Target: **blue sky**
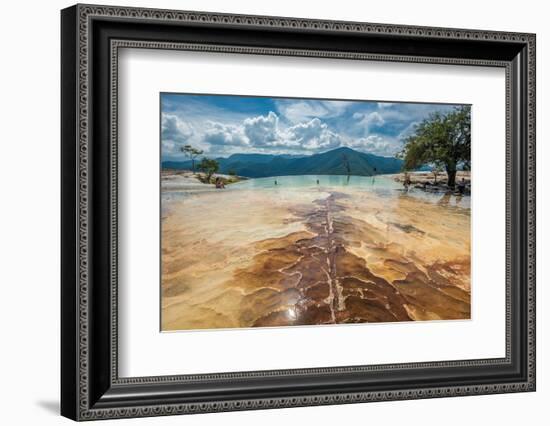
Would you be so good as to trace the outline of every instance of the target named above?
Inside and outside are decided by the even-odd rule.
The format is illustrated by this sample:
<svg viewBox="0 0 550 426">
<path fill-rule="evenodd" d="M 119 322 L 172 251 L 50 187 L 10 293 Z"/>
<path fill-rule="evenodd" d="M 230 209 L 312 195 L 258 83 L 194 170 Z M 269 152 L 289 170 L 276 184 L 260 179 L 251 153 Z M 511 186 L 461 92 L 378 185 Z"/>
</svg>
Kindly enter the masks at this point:
<svg viewBox="0 0 550 426">
<path fill-rule="evenodd" d="M 373 101 L 346 101 L 288 98 L 253 97 L 214 95 L 163 94 L 161 96 L 161 126 L 162 160 L 185 160 L 184 155 L 179 151 L 182 146 L 188 144 L 203 150 L 206 157 L 226 157 L 234 153 L 257 153 L 309 155 L 345 146 L 364 152 L 385 156 L 393 156 L 401 150 L 404 138 L 412 133 L 416 125 L 432 113 L 438 111 L 445 112 L 451 110 L 455 105 L 381 102 Z"/>
</svg>

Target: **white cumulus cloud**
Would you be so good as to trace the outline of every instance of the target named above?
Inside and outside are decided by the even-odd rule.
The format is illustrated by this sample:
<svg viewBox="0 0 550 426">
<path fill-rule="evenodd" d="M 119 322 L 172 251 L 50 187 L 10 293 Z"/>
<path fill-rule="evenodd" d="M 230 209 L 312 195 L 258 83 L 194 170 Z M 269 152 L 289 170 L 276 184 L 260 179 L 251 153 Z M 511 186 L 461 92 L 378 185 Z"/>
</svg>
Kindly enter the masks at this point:
<svg viewBox="0 0 550 426">
<path fill-rule="evenodd" d="M 353 114 L 353 118 L 358 121 L 358 125 L 364 127 L 364 131 L 367 132 L 373 128 L 383 126 L 386 122 L 382 115 L 378 111 L 367 113 L 363 113 L 357 112 Z"/>
<path fill-rule="evenodd" d="M 175 115 L 169 114 L 162 114 L 161 119 L 161 129 L 162 149 L 164 153 L 171 154 L 175 154 L 179 151 L 181 146 L 185 145 L 194 134 L 194 131 L 191 125 L 182 120 Z"/>
<path fill-rule="evenodd" d="M 248 118 L 244 120 L 243 125 L 244 133 L 253 146 L 270 146 L 277 142 L 279 138 L 279 127 L 278 129 L 279 118 L 274 112 L 270 111 L 267 116 L 260 116 Z"/>
<path fill-rule="evenodd" d="M 212 121 L 203 136 L 203 140 L 212 145 L 239 146 L 245 146 L 266 152 L 283 149 L 306 152 L 325 150 L 340 146 L 342 142 L 341 135 L 330 130 L 327 124 L 316 118 L 287 127 L 281 126 L 278 115 L 271 111 L 266 115 L 261 115 L 247 118 L 237 125 L 228 125 Z"/>
<path fill-rule="evenodd" d="M 309 150 L 324 150 L 334 148 L 340 146 L 342 141 L 340 135 L 330 130 L 327 124 L 322 122 L 319 118 L 315 118 L 307 122 L 298 124 L 287 129 L 287 133 L 289 140 L 298 144 L 302 149 Z"/>
<path fill-rule="evenodd" d="M 214 145 L 249 146 L 249 141 L 242 126 L 234 125 L 228 125 L 216 122 L 209 122 L 203 136 L 203 140 L 208 143 Z"/>
<path fill-rule="evenodd" d="M 366 137 L 355 139 L 350 139 L 345 141 L 346 146 L 366 152 L 381 156 L 389 157 L 393 157 L 396 152 L 400 151 L 402 144 L 400 140 L 393 138 L 386 137 L 377 134 L 373 134 Z"/>
<path fill-rule="evenodd" d="M 308 100 L 298 100 L 294 101 L 286 100 L 276 102 L 278 112 L 290 122 L 294 124 L 310 120 L 313 118 L 332 118 L 342 115 L 353 102 L 349 101 L 330 101 Z"/>
</svg>

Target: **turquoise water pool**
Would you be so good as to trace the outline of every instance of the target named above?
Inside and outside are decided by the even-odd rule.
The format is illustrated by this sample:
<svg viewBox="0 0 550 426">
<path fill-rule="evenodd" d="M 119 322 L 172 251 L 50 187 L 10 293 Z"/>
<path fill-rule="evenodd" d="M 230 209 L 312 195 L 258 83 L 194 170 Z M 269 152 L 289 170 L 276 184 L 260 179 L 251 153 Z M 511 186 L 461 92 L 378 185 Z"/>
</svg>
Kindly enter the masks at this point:
<svg viewBox="0 0 550 426">
<path fill-rule="evenodd" d="M 394 181 L 393 177 L 380 175 L 376 176 L 353 176 L 331 175 L 299 175 L 295 176 L 283 176 L 251 179 L 232 184 L 231 188 L 237 189 L 274 188 L 299 188 L 322 187 L 357 187 L 366 188 L 398 189 L 404 187 L 398 182 Z"/>
<path fill-rule="evenodd" d="M 407 191 L 403 186 L 403 184 L 394 180 L 394 176 L 388 175 L 369 176 L 317 175 L 296 175 L 294 176 L 282 176 L 262 178 L 254 178 L 228 185 L 223 190 L 217 189 L 212 185 L 206 186 L 196 185 L 169 190 L 162 189 L 162 201 L 163 205 L 172 201 L 183 200 L 187 198 L 222 192 L 238 192 L 243 191 L 252 192 L 257 190 L 273 192 L 275 194 L 283 195 L 288 192 L 313 191 L 338 191 L 359 194 L 364 191 L 372 192 L 385 199 L 395 199 L 403 197 L 410 197 L 429 202 L 470 209 L 470 196 L 459 196 L 447 193 L 425 191 L 411 187 Z"/>
</svg>

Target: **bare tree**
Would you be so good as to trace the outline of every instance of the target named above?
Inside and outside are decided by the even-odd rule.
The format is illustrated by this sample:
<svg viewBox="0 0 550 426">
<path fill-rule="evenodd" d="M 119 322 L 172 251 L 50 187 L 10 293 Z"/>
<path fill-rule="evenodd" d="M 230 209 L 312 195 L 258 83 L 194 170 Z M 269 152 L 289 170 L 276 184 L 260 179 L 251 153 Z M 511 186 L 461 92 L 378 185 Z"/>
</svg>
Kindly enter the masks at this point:
<svg viewBox="0 0 550 426">
<path fill-rule="evenodd" d="M 194 174 L 195 172 L 195 161 L 196 157 L 202 154 L 203 154 L 203 150 L 197 149 L 193 147 L 190 145 L 186 145 L 182 147 L 181 146 L 181 150 L 192 162 L 192 170 Z"/>
</svg>

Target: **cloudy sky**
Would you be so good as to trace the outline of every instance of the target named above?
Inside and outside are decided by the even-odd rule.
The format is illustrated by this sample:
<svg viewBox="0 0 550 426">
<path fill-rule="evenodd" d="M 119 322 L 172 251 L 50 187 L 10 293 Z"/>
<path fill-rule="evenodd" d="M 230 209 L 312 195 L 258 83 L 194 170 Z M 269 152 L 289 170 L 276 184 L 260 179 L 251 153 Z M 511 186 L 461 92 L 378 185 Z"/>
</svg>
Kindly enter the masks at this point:
<svg viewBox="0 0 550 426">
<path fill-rule="evenodd" d="M 185 160 L 184 155 L 180 151 L 181 146 L 189 144 L 204 151 L 204 155 L 211 157 L 226 157 L 234 153 L 261 153 L 307 155 L 323 152 L 342 146 L 347 146 L 357 150 L 383 156 L 393 156 L 402 149 L 403 138 L 412 132 L 415 125 L 435 111 L 449 111 L 454 105 L 350 101 L 344 101 L 211 95 L 161 94 L 161 126 L 162 160 Z"/>
</svg>

